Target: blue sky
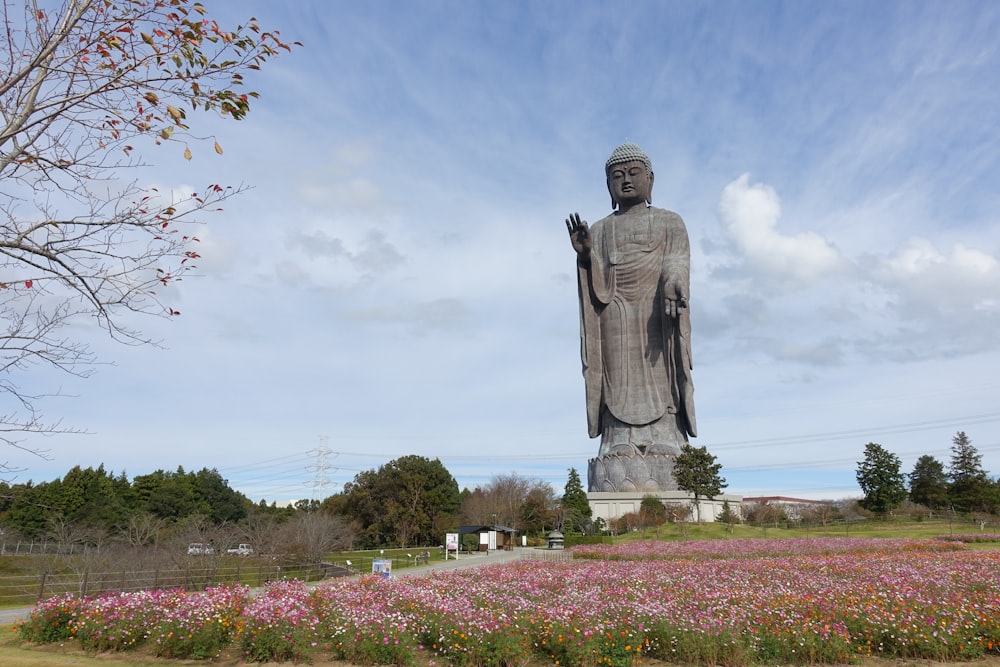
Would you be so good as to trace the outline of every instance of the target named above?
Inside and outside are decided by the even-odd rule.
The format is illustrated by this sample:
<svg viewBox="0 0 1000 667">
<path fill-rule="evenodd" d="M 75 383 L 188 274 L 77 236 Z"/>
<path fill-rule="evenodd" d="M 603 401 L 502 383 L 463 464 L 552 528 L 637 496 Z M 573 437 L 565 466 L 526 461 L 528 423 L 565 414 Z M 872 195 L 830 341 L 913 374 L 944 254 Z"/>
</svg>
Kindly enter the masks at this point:
<svg viewBox="0 0 1000 667">
<path fill-rule="evenodd" d="M 337 491 L 357 473 L 410 453 L 440 458 L 464 488 L 512 471 L 550 481 L 561 492 L 569 466 L 584 472 L 598 445 L 586 436 L 573 257 L 563 221 L 572 211 L 593 222 L 610 212 L 602 165 L 616 144 L 637 141 L 653 159 L 654 203 L 684 217 L 692 243 L 692 324 L 699 439 L 722 462 L 730 493 L 828 498 L 859 496 L 853 471 L 871 440 L 900 455 L 906 473 L 923 453 L 947 463 L 953 434 L 964 429 L 992 475 L 1000 474 L 1000 57 L 1000 5 L 989 2 L 919 3 L 634 2 L 619 6 L 593 2 L 365 2 L 246 0 L 239 3 L 205 2 L 210 14 L 231 22 L 251 17 L 304 45 L 250 77 L 248 87 L 262 94 L 245 122 L 200 121 L 226 149 L 221 157 L 203 145 L 190 163 L 162 149 L 149 149 L 139 181 L 163 187 L 245 183 L 253 188 L 205 221 L 198 276 L 185 279 L 168 296 L 181 318 L 140 323 L 164 348 L 116 347 L 82 325 L 76 330 L 108 363 L 86 382 L 36 369 L 22 383 L 67 395 L 45 401 L 45 413 L 90 434 L 27 439 L 24 445 L 48 450 L 47 461 L 13 449 L 6 456 L 21 481 L 53 479 L 79 463 L 138 475 L 159 469 L 214 467 L 252 499 L 284 500 Z M 316 450 L 332 451 L 320 473 Z"/>
</svg>

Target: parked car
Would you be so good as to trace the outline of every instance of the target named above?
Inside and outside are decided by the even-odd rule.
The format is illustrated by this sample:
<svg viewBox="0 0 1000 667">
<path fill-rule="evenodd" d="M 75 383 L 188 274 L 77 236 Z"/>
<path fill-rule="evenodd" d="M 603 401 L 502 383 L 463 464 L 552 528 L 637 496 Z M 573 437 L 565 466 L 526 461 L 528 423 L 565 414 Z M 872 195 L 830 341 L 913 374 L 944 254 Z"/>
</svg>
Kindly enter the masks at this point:
<svg viewBox="0 0 1000 667">
<path fill-rule="evenodd" d="M 214 554 L 214 549 L 212 546 L 202 543 L 190 543 L 187 550 L 187 555 L 209 555 Z"/>
<path fill-rule="evenodd" d="M 239 547 L 227 549 L 227 554 L 234 555 L 245 556 L 249 556 L 253 554 L 253 550 L 250 544 L 242 543 L 237 546 Z"/>
</svg>

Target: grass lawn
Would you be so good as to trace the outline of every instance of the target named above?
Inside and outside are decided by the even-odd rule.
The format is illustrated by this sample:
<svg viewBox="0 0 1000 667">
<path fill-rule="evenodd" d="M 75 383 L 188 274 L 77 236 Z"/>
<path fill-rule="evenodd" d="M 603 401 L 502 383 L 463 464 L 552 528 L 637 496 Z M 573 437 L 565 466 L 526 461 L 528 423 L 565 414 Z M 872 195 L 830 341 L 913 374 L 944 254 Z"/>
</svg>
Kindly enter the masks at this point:
<svg viewBox="0 0 1000 667">
<path fill-rule="evenodd" d="M 134 654 L 101 654 L 90 657 L 80 650 L 49 646 L 24 649 L 9 625 L 0 626 L 0 664 L 4 667 L 65 667 L 69 665 L 76 667 L 161 667 L 177 665 L 208 665 L 230 667 L 247 664 L 237 657 L 223 658 L 211 661 L 175 660 L 138 656 Z M 1000 657 L 957 663 L 945 663 L 923 660 L 899 660 L 895 661 L 868 659 L 860 663 L 861 667 L 1000 667 Z M 343 662 L 322 661 L 309 663 L 314 667 L 357 667 Z M 647 659 L 642 662 L 643 667 L 668 667 L 668 663 Z M 288 667 L 294 663 L 252 663 L 258 667 L 277 666 Z M 522 667 L 547 667 L 539 663 L 522 665 Z M 429 661 L 416 667 L 434 667 Z"/>
<path fill-rule="evenodd" d="M 0 625 L 0 663 L 5 667 L 64 667 L 69 664 L 78 667 L 89 667 L 115 665 L 119 667 L 151 667 L 157 664 L 161 667 L 170 661 L 155 659 L 143 659 L 132 656 L 105 655 L 90 657 L 78 650 L 64 651 L 57 647 L 33 648 L 29 650 L 22 649 L 19 641 L 10 624 Z"/>
<path fill-rule="evenodd" d="M 665 524 L 657 528 L 651 528 L 615 538 L 615 542 L 652 539 L 673 540 L 704 540 L 742 538 L 855 537 L 882 537 L 923 539 L 934 538 L 943 534 L 977 534 L 981 532 L 978 526 L 969 522 L 943 520 L 939 519 L 919 521 L 902 519 L 898 520 L 871 520 L 846 523 L 832 523 L 826 526 L 796 527 L 792 528 L 772 527 L 764 528 L 740 524 L 733 526 L 718 523 L 692 524 Z M 992 527 L 986 527 L 985 532 L 993 533 L 1000 532 Z"/>
</svg>

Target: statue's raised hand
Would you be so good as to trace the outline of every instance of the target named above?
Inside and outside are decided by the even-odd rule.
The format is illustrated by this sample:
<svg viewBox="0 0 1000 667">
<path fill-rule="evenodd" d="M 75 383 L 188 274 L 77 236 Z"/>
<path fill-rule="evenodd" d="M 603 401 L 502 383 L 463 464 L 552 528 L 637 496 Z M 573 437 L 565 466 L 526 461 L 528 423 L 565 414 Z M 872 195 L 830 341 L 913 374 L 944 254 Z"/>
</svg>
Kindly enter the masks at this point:
<svg viewBox="0 0 1000 667">
<path fill-rule="evenodd" d="M 572 245 L 574 249 L 581 258 L 589 258 L 590 252 L 592 248 L 592 239 L 589 231 L 589 227 L 586 221 L 581 220 L 579 213 L 572 213 L 565 221 Z"/>
</svg>

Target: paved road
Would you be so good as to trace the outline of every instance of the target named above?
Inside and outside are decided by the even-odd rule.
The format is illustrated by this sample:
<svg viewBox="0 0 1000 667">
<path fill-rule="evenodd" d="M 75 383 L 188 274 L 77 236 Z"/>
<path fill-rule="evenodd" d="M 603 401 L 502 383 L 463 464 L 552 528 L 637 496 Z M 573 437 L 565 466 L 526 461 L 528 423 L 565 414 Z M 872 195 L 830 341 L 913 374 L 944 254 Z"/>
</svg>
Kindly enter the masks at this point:
<svg viewBox="0 0 1000 667">
<path fill-rule="evenodd" d="M 424 565 L 407 568 L 398 572 L 397 576 L 417 576 L 435 571 L 449 571 L 513 561 L 523 558 L 531 558 L 540 552 L 545 553 L 546 550 L 540 550 L 532 548 L 516 548 L 512 551 L 496 551 L 486 554 L 475 553 L 462 555 L 455 559 L 450 559 L 446 561 L 438 561 Z M 0 609 L 0 624 L 13 623 L 19 619 L 26 620 L 34 606 L 20 608 Z"/>
<path fill-rule="evenodd" d="M 4 609 L 0 609 L 0 624 L 8 624 L 13 623 L 19 619 L 26 620 L 30 612 L 33 607 L 23 607 L 25 608 Z"/>
<path fill-rule="evenodd" d="M 398 572 L 399 576 L 417 576 L 433 571 L 449 571 L 513 561 L 523 558 L 529 558 L 538 550 L 531 548 L 516 548 L 511 551 L 497 551 L 486 553 L 463 554 L 456 559 L 450 559 L 446 561 L 436 561 L 427 565 L 423 565 L 407 568 Z"/>
</svg>

